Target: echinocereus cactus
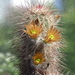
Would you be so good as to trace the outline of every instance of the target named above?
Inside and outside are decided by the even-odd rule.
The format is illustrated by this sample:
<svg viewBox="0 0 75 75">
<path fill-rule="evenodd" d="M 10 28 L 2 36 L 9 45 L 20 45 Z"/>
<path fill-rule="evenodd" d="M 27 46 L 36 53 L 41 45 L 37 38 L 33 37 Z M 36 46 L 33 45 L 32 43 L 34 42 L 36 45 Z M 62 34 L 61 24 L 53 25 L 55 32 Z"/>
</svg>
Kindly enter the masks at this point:
<svg viewBox="0 0 75 75">
<path fill-rule="evenodd" d="M 58 26 L 57 27 L 60 17 L 60 15 L 59 14 L 55 14 L 54 10 L 50 9 L 52 8 L 48 6 L 47 5 L 36 2 L 33 6 L 32 4 L 27 7 L 22 7 L 20 10 L 21 14 L 21 18 L 20 22 L 18 26 L 20 28 L 18 34 L 19 32 L 19 35 L 16 40 L 17 40 L 16 46 L 17 50 L 16 49 L 17 55 L 17 59 L 19 59 L 18 66 L 20 73 L 19 75 L 64 75 L 63 71 L 64 69 L 64 67 L 60 64 L 63 64 L 63 62 L 61 61 L 64 56 L 63 55 L 61 50 L 60 50 L 63 46 L 64 48 L 63 43 L 64 43 L 63 38 L 61 32 L 61 31 Z M 22 13 L 21 11 L 22 9 Z"/>
</svg>

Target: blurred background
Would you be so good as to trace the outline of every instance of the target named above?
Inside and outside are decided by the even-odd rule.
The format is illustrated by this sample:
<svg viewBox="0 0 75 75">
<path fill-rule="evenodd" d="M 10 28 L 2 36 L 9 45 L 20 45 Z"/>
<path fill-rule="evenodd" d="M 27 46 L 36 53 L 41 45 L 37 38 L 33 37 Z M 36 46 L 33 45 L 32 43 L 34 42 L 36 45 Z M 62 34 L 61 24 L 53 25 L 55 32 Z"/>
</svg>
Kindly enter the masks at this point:
<svg viewBox="0 0 75 75">
<path fill-rule="evenodd" d="M 14 62 L 16 61 L 12 60 L 16 57 L 11 53 L 12 51 L 11 47 L 12 43 L 12 39 L 11 41 L 12 37 L 12 34 L 11 34 L 13 31 L 11 25 L 13 25 L 16 21 L 13 22 L 13 20 L 10 20 L 9 17 L 11 16 L 9 8 L 12 4 L 12 6 L 17 6 L 15 5 L 20 6 L 22 3 L 24 6 L 24 0 L 0 0 L 0 75 L 17 75 L 15 71 L 16 67 L 14 66 Z M 59 23 L 63 24 L 59 26 L 62 28 L 63 28 L 63 33 L 64 31 L 63 35 L 66 37 L 64 37 L 67 42 L 67 47 L 64 48 L 64 49 L 66 56 L 65 58 L 68 60 L 64 62 L 66 63 L 68 68 L 69 68 L 70 74 L 68 75 L 75 75 L 75 0 L 49 0 L 50 3 L 54 3 L 55 7 L 55 8 L 59 9 L 59 13 L 62 15 L 61 22 Z M 28 0 L 32 3 L 36 2 L 35 1 L 37 2 L 37 0 Z M 11 19 L 13 17 L 12 15 Z"/>
</svg>

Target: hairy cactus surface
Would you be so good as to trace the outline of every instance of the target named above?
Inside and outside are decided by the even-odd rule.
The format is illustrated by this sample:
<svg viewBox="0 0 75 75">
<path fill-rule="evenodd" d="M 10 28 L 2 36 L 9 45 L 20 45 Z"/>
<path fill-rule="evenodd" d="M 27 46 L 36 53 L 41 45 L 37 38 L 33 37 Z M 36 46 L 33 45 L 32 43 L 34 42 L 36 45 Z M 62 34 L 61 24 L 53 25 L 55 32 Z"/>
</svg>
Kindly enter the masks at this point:
<svg viewBox="0 0 75 75">
<path fill-rule="evenodd" d="M 61 48 L 65 47 L 64 46 L 64 42 L 63 37 L 61 33 L 62 33 L 59 27 L 57 26 L 60 24 L 58 24 L 60 20 L 60 14 L 58 14 L 57 15 L 56 10 L 53 10 L 53 6 L 50 4 L 51 5 L 47 5 L 47 2 L 43 3 L 39 2 L 32 4 L 31 4 L 27 2 L 27 6 L 26 7 L 24 6 L 17 8 L 20 10 L 19 15 L 20 19 L 18 24 L 15 26 L 18 27 L 18 32 L 16 34 L 18 33 L 17 38 L 15 38 L 14 44 L 15 42 L 15 47 L 16 51 L 15 52 L 16 56 L 19 61 L 17 65 L 19 69 L 19 75 L 64 75 L 64 69 L 62 59 L 64 58 L 64 54 L 62 53 Z"/>
</svg>

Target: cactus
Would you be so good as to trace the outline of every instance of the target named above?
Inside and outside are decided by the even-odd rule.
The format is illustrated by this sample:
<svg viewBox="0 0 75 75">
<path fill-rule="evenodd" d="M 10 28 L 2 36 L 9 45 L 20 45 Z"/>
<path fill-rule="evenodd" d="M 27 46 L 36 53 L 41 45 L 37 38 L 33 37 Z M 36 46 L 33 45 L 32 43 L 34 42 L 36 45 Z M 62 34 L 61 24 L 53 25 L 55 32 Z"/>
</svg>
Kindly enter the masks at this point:
<svg viewBox="0 0 75 75">
<path fill-rule="evenodd" d="M 58 14 L 57 15 L 56 10 L 52 10 L 52 6 L 50 4 L 50 7 L 44 4 L 42 4 L 38 2 L 36 3 L 32 5 L 32 4 L 26 7 L 22 7 L 22 9 L 20 6 L 20 14 L 21 20 L 19 20 L 19 22 L 17 26 L 19 31 L 19 32 L 15 33 L 17 34 L 17 33 L 19 34 L 17 38 L 15 39 L 16 49 L 15 47 L 17 55 L 16 56 L 18 60 L 19 58 L 18 66 L 20 73 L 19 75 L 64 75 L 63 70 L 64 70 L 64 66 L 61 64 L 63 64 L 62 60 L 64 57 L 63 52 L 62 54 L 61 48 L 65 47 L 64 46 L 64 42 L 63 37 L 61 33 L 62 33 L 59 27 L 57 26 L 60 24 L 58 24 L 60 20 L 60 14 Z"/>
</svg>

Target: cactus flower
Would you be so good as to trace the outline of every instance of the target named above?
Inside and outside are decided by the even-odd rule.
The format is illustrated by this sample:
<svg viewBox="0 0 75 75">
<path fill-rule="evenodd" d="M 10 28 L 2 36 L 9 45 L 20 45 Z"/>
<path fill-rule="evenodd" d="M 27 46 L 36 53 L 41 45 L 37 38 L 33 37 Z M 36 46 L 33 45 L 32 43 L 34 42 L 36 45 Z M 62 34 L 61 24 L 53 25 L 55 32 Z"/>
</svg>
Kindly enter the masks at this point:
<svg viewBox="0 0 75 75">
<path fill-rule="evenodd" d="M 51 27 L 47 32 L 47 34 L 44 41 L 47 43 L 50 43 L 58 41 L 60 39 L 61 39 L 60 31 L 56 30 L 58 29 L 52 26 Z"/>
<path fill-rule="evenodd" d="M 26 28 L 26 30 L 22 30 L 29 35 L 30 35 L 31 38 L 36 39 L 42 31 L 42 25 L 38 25 L 30 23 L 30 24 L 25 26 Z"/>
<path fill-rule="evenodd" d="M 39 52 L 32 57 L 32 58 L 35 65 L 37 65 L 42 64 L 45 60 L 44 55 Z"/>
</svg>

